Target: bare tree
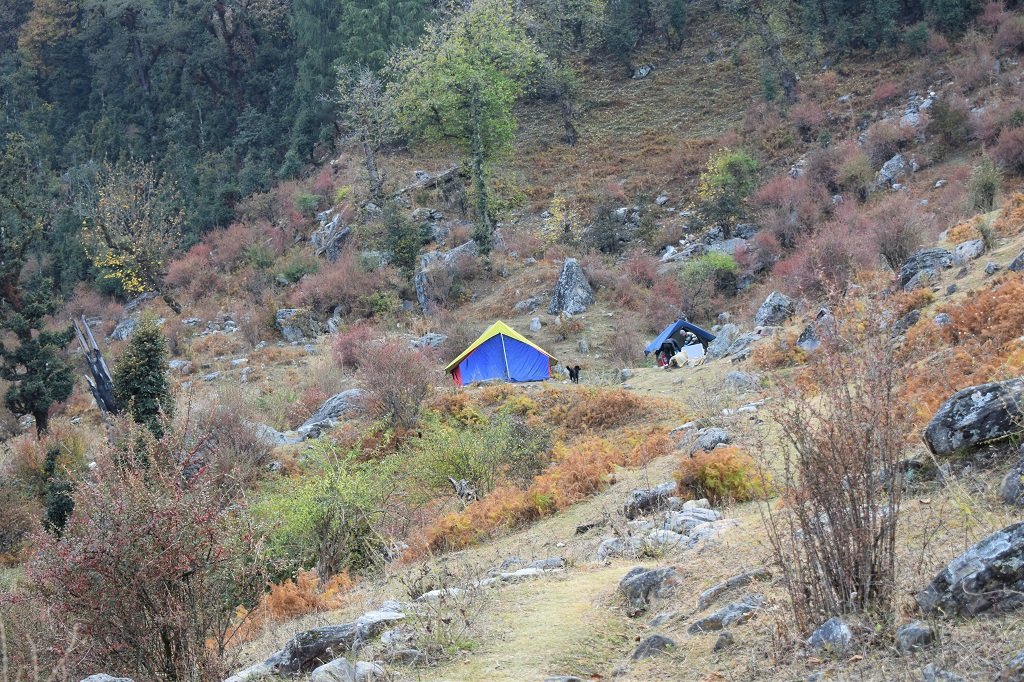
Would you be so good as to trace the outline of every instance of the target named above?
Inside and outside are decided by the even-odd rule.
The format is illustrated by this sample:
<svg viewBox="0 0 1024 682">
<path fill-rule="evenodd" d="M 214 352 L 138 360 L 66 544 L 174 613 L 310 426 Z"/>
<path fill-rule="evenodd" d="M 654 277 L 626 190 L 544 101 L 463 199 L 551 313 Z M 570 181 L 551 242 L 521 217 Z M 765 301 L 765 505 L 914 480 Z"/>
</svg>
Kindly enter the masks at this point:
<svg viewBox="0 0 1024 682">
<path fill-rule="evenodd" d="M 340 108 L 341 123 L 355 138 L 362 148 L 368 180 L 371 199 L 378 204 L 382 203 L 385 174 L 377 163 L 377 152 L 395 137 L 397 127 L 391 102 L 383 82 L 373 71 L 366 67 L 357 71 L 338 69 L 337 102 Z"/>
</svg>

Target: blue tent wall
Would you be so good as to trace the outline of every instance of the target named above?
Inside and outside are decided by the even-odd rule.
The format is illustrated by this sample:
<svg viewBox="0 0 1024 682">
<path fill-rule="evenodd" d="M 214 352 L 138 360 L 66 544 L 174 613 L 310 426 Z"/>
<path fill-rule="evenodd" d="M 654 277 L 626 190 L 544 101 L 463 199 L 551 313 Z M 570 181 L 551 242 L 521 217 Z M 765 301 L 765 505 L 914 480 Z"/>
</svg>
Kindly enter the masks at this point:
<svg viewBox="0 0 1024 682">
<path fill-rule="evenodd" d="M 510 337 L 500 334 L 487 340 L 471 352 L 458 366 L 462 385 L 484 380 L 499 379 L 515 382 L 537 381 L 550 378 L 550 362 L 548 357 L 530 346 Z"/>
<path fill-rule="evenodd" d="M 678 320 L 671 324 L 648 345 L 644 351 L 645 355 L 658 351 L 664 342 L 681 330 L 686 330 L 692 332 L 701 340 L 709 343 L 715 339 L 715 335 L 695 325 L 684 320 Z"/>
</svg>

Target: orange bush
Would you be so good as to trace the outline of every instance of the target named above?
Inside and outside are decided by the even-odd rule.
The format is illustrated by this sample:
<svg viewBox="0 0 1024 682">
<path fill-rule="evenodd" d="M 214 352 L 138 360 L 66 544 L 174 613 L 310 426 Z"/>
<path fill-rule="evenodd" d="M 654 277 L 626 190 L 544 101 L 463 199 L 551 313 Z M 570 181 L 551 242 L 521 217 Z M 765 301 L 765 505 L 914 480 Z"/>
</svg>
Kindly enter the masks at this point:
<svg viewBox="0 0 1024 682">
<path fill-rule="evenodd" d="M 644 412 L 643 400 L 623 389 L 593 389 L 567 390 L 549 388 L 542 392 L 538 401 L 541 406 L 549 410 L 551 422 L 572 430 L 593 430 L 608 429 L 626 424 L 641 417 Z"/>
<path fill-rule="evenodd" d="M 328 611 L 339 608 L 343 605 L 345 597 L 355 584 L 347 572 L 337 574 L 323 584 L 315 570 L 299 570 L 295 578 L 271 584 L 268 591 L 261 598 L 257 606 L 250 610 L 241 605 L 236 609 L 234 631 L 228 639 L 236 645 L 251 641 L 266 627 L 285 622 L 312 613 Z"/>
<path fill-rule="evenodd" d="M 750 456 L 734 446 L 718 447 L 710 452 L 703 452 L 690 457 L 684 457 L 676 474 L 679 494 L 688 498 L 705 497 L 714 505 L 726 502 L 744 502 L 764 497 L 768 484 L 767 475 L 760 472 Z"/>
<path fill-rule="evenodd" d="M 993 224 L 993 228 L 996 233 L 1005 237 L 1009 237 L 1017 235 L 1024 231 L 1024 193 L 1017 193 L 1012 196 L 1004 203 L 1000 216 Z"/>
<path fill-rule="evenodd" d="M 891 300 L 891 306 L 894 313 L 897 317 L 901 318 L 910 312 L 924 307 L 931 303 L 934 299 L 934 295 L 930 290 L 921 288 L 908 292 L 902 292 L 893 296 Z"/>
<path fill-rule="evenodd" d="M 949 229 L 946 236 L 946 240 L 953 244 L 958 244 L 965 241 L 973 239 L 977 239 L 981 237 L 980 233 L 977 229 L 973 220 L 969 220 L 960 223 Z"/>
<path fill-rule="evenodd" d="M 769 339 L 754 347 L 751 356 L 751 363 L 762 370 L 771 370 L 794 366 L 806 362 L 806 352 L 797 345 L 799 332 L 791 331 L 774 338 Z"/>
</svg>

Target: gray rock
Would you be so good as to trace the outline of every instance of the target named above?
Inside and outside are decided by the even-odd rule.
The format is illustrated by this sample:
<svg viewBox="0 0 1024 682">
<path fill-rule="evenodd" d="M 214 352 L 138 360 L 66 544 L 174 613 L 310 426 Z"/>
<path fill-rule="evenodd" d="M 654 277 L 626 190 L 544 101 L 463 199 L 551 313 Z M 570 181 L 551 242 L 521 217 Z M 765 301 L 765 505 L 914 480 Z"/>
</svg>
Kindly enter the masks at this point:
<svg viewBox="0 0 1024 682">
<path fill-rule="evenodd" d="M 765 300 L 761 305 L 755 315 L 755 322 L 759 325 L 777 326 L 789 319 L 795 312 L 795 306 L 791 299 L 777 291 L 773 291 Z"/>
<path fill-rule="evenodd" d="M 648 637 L 640 643 L 632 655 L 632 660 L 640 660 L 652 657 L 671 650 L 677 646 L 673 640 L 665 636 L 659 634 L 655 634 Z"/>
<path fill-rule="evenodd" d="M 635 69 L 632 75 L 632 79 L 637 80 L 645 78 L 655 69 L 654 65 L 648 63 L 640 66 Z"/>
<path fill-rule="evenodd" d="M 721 520 L 722 516 L 720 512 L 709 509 L 687 509 L 682 511 L 670 511 L 666 512 L 661 523 L 661 529 L 681 534 L 688 534 L 696 528 L 704 524 Z"/>
<path fill-rule="evenodd" d="M 712 650 L 714 652 L 720 652 L 732 646 L 735 642 L 734 636 L 728 631 L 721 631 L 718 636 Z"/>
<path fill-rule="evenodd" d="M 916 595 L 916 599 L 924 614 L 972 616 L 989 611 L 999 612 L 1011 610 L 1024 605 L 1024 522 L 1018 522 L 994 533 L 973 546 L 951 562 L 931 582 L 927 587 Z"/>
<path fill-rule="evenodd" d="M 915 309 L 910 311 L 894 324 L 892 330 L 893 337 L 905 334 L 909 329 L 920 321 L 921 317 L 920 310 Z"/>
<path fill-rule="evenodd" d="M 908 160 L 903 154 L 898 154 L 883 164 L 876 177 L 875 183 L 876 187 L 882 187 L 886 185 L 895 183 L 917 170 L 917 164 L 911 160 Z"/>
<path fill-rule="evenodd" d="M 922 682 L 968 682 L 962 676 L 940 669 L 933 663 L 926 666 L 922 671 Z"/>
<path fill-rule="evenodd" d="M 582 354 L 588 354 L 590 351 L 589 343 L 586 338 L 580 338 L 577 343 L 577 351 Z"/>
<path fill-rule="evenodd" d="M 427 660 L 426 655 L 417 649 L 408 648 L 392 651 L 387 657 L 390 662 L 394 664 L 411 665 L 415 665 L 423 663 Z"/>
<path fill-rule="evenodd" d="M 620 382 L 623 383 L 634 377 L 635 373 L 631 369 L 627 368 L 620 369 L 619 376 Z"/>
<path fill-rule="evenodd" d="M 1022 458 L 1009 470 L 1001 482 L 999 495 L 1002 501 L 1008 504 L 1020 506 L 1024 506 L 1024 458 Z"/>
<path fill-rule="evenodd" d="M 204 382 L 212 382 L 220 377 L 220 371 L 214 371 L 203 376 L 202 378 Z"/>
<path fill-rule="evenodd" d="M 595 301 L 594 293 L 578 261 L 574 258 L 567 258 L 564 263 L 553 293 L 548 310 L 549 314 L 556 315 L 563 312 L 572 315 L 584 313 Z"/>
<path fill-rule="evenodd" d="M 275 447 L 294 444 L 298 443 L 302 441 L 302 437 L 295 432 L 280 432 L 268 425 L 260 423 L 251 423 L 249 425 L 252 431 L 264 442 L 271 447 Z"/>
<path fill-rule="evenodd" d="M 470 240 L 446 252 L 432 251 L 421 255 L 414 278 L 417 300 L 424 313 L 432 313 L 446 300 L 453 284 L 455 273 L 460 263 L 470 259 L 475 259 L 479 252 L 478 244 L 474 240 Z"/>
<path fill-rule="evenodd" d="M 549 677 L 545 678 L 544 682 L 583 682 L 582 678 L 576 676 L 570 675 L 565 676 L 557 676 Z"/>
<path fill-rule="evenodd" d="M 922 271 L 929 270 L 934 273 L 941 269 L 951 268 L 953 264 L 953 254 L 946 249 L 936 248 L 927 248 L 919 251 L 909 257 L 901 266 L 898 274 L 900 286 L 906 289 L 911 280 Z"/>
<path fill-rule="evenodd" d="M 621 580 L 618 589 L 626 600 L 628 616 L 634 617 L 647 610 L 653 599 L 665 597 L 670 594 L 679 582 L 679 575 L 673 567 L 666 567 L 655 569 L 647 569 L 640 567 L 632 568 Z"/>
<path fill-rule="evenodd" d="M 635 489 L 630 491 L 624 504 L 624 513 L 627 519 L 634 519 L 640 516 L 666 508 L 669 504 L 669 500 L 675 493 L 676 485 L 673 480 L 648 489 Z"/>
<path fill-rule="evenodd" d="M 192 363 L 188 360 L 175 359 L 168 361 L 168 370 L 175 371 L 184 376 L 186 376 L 192 373 L 193 369 Z"/>
<path fill-rule="evenodd" d="M 310 682 L 357 682 L 357 674 L 354 665 L 345 658 L 338 658 L 314 669 L 310 677 Z"/>
<path fill-rule="evenodd" d="M 130 678 L 122 677 L 116 677 L 103 673 L 101 673 L 92 675 L 81 680 L 81 682 L 133 682 Z"/>
<path fill-rule="evenodd" d="M 643 544 L 642 539 L 631 537 L 625 540 L 618 538 L 607 538 L 601 542 L 596 553 L 596 560 L 602 562 L 612 558 L 619 557 L 630 556 L 635 557 L 643 550 Z"/>
<path fill-rule="evenodd" d="M 256 664 L 234 674 L 222 682 L 255 682 L 259 680 L 263 680 L 273 675 L 273 666 L 271 662 L 264 661 Z"/>
<path fill-rule="evenodd" d="M 313 317 L 310 311 L 302 308 L 278 309 L 275 315 L 275 326 L 287 342 L 302 342 L 309 338 L 316 337 L 321 331 L 321 325 Z"/>
<path fill-rule="evenodd" d="M 729 239 L 714 243 L 709 245 L 707 249 L 710 252 L 715 252 L 724 253 L 733 256 L 742 248 L 746 247 L 748 240 L 738 237 L 734 237 Z"/>
<path fill-rule="evenodd" d="M 716 427 L 708 427 L 697 432 L 697 437 L 693 451 L 710 451 L 721 444 L 727 444 L 731 442 L 731 437 L 728 431 L 722 428 Z"/>
<path fill-rule="evenodd" d="M 698 597 L 697 606 L 698 610 L 703 610 L 707 608 L 722 595 L 731 590 L 746 586 L 755 581 L 767 580 L 771 578 L 771 574 L 766 568 L 760 568 L 739 574 L 717 584 L 706 590 Z"/>
<path fill-rule="evenodd" d="M 318 410 L 296 430 L 303 440 L 317 437 L 325 430 L 333 426 L 340 417 L 344 414 L 361 410 L 364 398 L 366 394 L 362 389 L 349 389 L 333 396 L 323 403 Z"/>
<path fill-rule="evenodd" d="M 513 308 L 516 313 L 523 314 L 532 312 L 538 309 L 543 301 L 542 296 L 538 295 L 536 296 L 532 296 L 516 303 Z"/>
<path fill-rule="evenodd" d="M 921 621 L 916 620 L 898 628 L 896 635 L 896 647 L 900 652 L 905 654 L 920 650 L 931 644 L 935 641 L 935 630 L 927 624 Z"/>
<path fill-rule="evenodd" d="M 748 240 L 754 237 L 760 229 L 760 226 L 754 223 L 741 223 L 736 225 L 733 230 L 733 234 L 742 239 Z"/>
<path fill-rule="evenodd" d="M 128 339 L 138 326 L 139 322 L 139 318 L 136 314 L 120 320 L 111 333 L 111 339 L 123 341 Z"/>
<path fill-rule="evenodd" d="M 538 317 L 533 317 L 529 325 L 529 330 L 532 332 L 537 332 L 541 331 L 542 325 L 541 319 Z"/>
<path fill-rule="evenodd" d="M 966 241 L 956 245 L 953 251 L 953 259 L 954 265 L 961 266 L 980 257 L 984 253 L 985 249 L 984 242 L 980 239 Z"/>
<path fill-rule="evenodd" d="M 807 642 L 810 647 L 817 652 L 841 655 L 846 652 L 853 640 L 853 633 L 850 627 L 841 619 L 836 616 L 827 621 L 812 633 Z"/>
<path fill-rule="evenodd" d="M 285 674 L 297 673 L 315 667 L 315 663 L 333 660 L 339 655 L 354 651 L 379 634 L 390 624 L 404 618 L 404 614 L 391 611 L 374 611 L 365 614 L 356 620 L 345 624 L 320 627 L 298 633 L 290 639 L 276 657 L 273 667 L 276 673 Z"/>
<path fill-rule="evenodd" d="M 320 222 L 318 229 L 310 235 L 310 243 L 314 246 L 316 255 L 324 258 L 333 263 L 340 254 L 351 233 L 351 228 L 341 224 L 341 214 L 331 210 L 318 214 Z"/>
<path fill-rule="evenodd" d="M 739 328 L 734 324 L 724 324 L 714 340 L 709 343 L 707 354 L 708 359 L 718 359 L 727 355 L 732 344 L 739 335 Z"/>
<path fill-rule="evenodd" d="M 1024 682 L 1024 651 L 1020 651 L 999 674 L 995 682 Z"/>
<path fill-rule="evenodd" d="M 659 206 L 665 206 L 668 202 L 668 196 L 664 195 L 659 195 L 655 200 L 655 204 Z"/>
<path fill-rule="evenodd" d="M 551 557 L 545 559 L 537 560 L 527 564 L 526 568 L 531 569 L 539 569 L 544 571 L 548 571 L 565 568 L 566 562 L 563 557 Z"/>
<path fill-rule="evenodd" d="M 734 390 L 746 392 L 751 391 L 758 391 L 761 387 L 761 377 L 753 373 L 738 371 L 729 371 L 723 379 L 723 385 Z"/>
<path fill-rule="evenodd" d="M 949 296 L 955 294 L 960 289 L 956 283 L 950 283 L 946 289 L 946 295 Z"/>
<path fill-rule="evenodd" d="M 754 594 L 743 597 L 740 601 L 730 604 L 691 624 L 687 632 L 692 635 L 720 631 L 730 626 L 742 624 L 749 620 L 764 603 L 763 595 Z"/>
<path fill-rule="evenodd" d="M 935 269 L 927 268 L 917 272 L 904 287 L 904 291 L 910 292 L 922 288 L 926 288 L 932 286 L 938 278 L 938 274 Z"/>
<path fill-rule="evenodd" d="M 924 440 L 933 454 L 950 454 L 961 449 L 975 446 L 988 441 L 1012 435 L 1021 431 L 1021 404 L 1024 399 L 1024 379 L 1014 379 L 1000 382 L 993 382 L 966 388 L 956 393 L 941 406 L 925 429 Z"/>
<path fill-rule="evenodd" d="M 988 262 L 985 267 L 984 271 L 986 275 L 990 276 L 1001 270 L 1002 266 L 994 262 Z"/>
<path fill-rule="evenodd" d="M 1024 250 L 1022 250 L 1020 254 L 1008 265 L 1008 270 L 1015 272 L 1020 272 L 1024 271 Z"/>
<path fill-rule="evenodd" d="M 952 321 L 950 316 L 946 313 L 938 313 L 933 319 L 933 323 L 938 326 L 943 327 L 949 325 Z"/>
<path fill-rule="evenodd" d="M 415 339 L 410 342 L 410 347 L 417 349 L 427 348 L 436 349 L 440 347 L 448 338 L 448 336 L 440 333 L 428 333 L 416 339 Z"/>
</svg>

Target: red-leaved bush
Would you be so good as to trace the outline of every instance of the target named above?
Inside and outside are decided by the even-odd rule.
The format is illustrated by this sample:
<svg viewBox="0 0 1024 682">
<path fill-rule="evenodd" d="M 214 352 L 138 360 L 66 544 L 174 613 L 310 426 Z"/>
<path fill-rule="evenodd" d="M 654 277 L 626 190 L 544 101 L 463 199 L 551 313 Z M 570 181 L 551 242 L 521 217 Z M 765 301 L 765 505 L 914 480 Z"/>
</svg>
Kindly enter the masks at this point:
<svg viewBox="0 0 1024 682">
<path fill-rule="evenodd" d="M 363 349 L 363 361 L 360 365 L 359 374 L 369 395 L 368 404 L 373 415 L 396 427 L 407 428 L 414 426 L 419 416 L 421 406 L 435 383 L 437 366 L 433 359 L 426 354 L 398 342 L 368 343 Z"/>
<path fill-rule="evenodd" d="M 990 151 L 993 158 L 1003 169 L 1016 174 L 1024 174 L 1024 127 L 1003 128 L 1000 134 L 996 146 Z"/>
<path fill-rule="evenodd" d="M 179 452 L 195 450 L 171 433 L 161 443 L 146 445 L 148 466 L 104 467 L 76 490 L 74 513 L 60 539 L 41 533 L 35 539 L 37 550 L 25 575 L 40 608 L 69 633 L 63 647 L 78 644 L 74 679 L 102 670 L 148 680 L 200 681 L 223 678 L 232 662 L 226 660 L 236 606 L 254 603 L 265 585 L 255 535 L 240 528 L 229 513 L 226 500 L 200 469 L 187 476 L 176 458 Z"/>
<path fill-rule="evenodd" d="M 375 339 L 379 337 L 377 330 L 370 323 L 358 323 L 346 329 L 339 331 L 336 335 L 333 343 L 332 350 L 335 361 L 339 366 L 349 369 L 357 369 L 364 360 L 364 349 Z"/>
</svg>

